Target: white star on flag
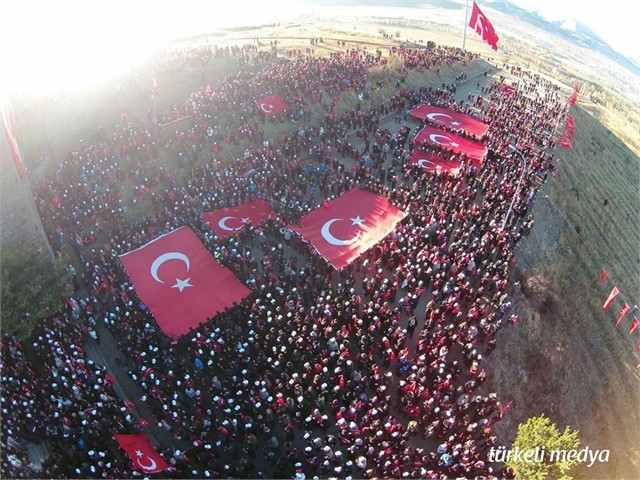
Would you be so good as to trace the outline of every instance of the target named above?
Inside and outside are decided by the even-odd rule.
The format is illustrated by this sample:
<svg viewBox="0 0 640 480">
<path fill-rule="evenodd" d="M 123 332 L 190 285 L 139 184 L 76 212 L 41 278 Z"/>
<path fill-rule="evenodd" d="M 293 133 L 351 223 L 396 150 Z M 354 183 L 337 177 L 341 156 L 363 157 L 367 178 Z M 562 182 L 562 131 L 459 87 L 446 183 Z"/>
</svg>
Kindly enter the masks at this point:
<svg viewBox="0 0 640 480">
<path fill-rule="evenodd" d="M 352 225 L 360 225 L 366 221 L 366 219 L 363 219 L 358 216 L 360 215 L 358 215 L 354 218 L 350 218 L 351 221 L 352 219 Z"/>
<path fill-rule="evenodd" d="M 460 122 L 454 121 L 453 121 L 449 124 L 452 126 L 456 126 L 460 125 Z"/>
<path fill-rule="evenodd" d="M 142 457 L 143 455 L 141 451 L 140 450 L 136 450 L 135 453 L 137 457 Z"/>
<path fill-rule="evenodd" d="M 178 288 L 181 294 L 183 292 L 184 288 L 191 287 L 193 287 L 193 285 L 189 283 L 190 279 L 191 278 L 188 278 L 184 280 L 176 278 L 176 284 L 171 287 L 172 288 Z"/>
<path fill-rule="evenodd" d="M 243 223 L 247 223 L 251 220 L 250 219 L 249 217 L 245 217 L 241 219 L 241 222 Z"/>
</svg>

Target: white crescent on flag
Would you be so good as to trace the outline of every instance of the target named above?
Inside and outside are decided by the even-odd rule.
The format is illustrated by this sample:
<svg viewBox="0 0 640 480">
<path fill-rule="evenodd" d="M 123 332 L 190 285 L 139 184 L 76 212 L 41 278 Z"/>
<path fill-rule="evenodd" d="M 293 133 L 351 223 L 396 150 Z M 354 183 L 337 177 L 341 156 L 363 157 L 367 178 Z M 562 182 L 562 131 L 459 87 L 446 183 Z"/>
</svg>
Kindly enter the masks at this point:
<svg viewBox="0 0 640 480">
<path fill-rule="evenodd" d="M 272 104 L 260 103 L 260 108 L 266 113 L 271 113 L 273 110 L 273 106 Z"/>
<path fill-rule="evenodd" d="M 440 121 L 436 118 L 434 117 L 441 116 L 446 117 L 450 119 L 450 120 L 454 120 L 453 119 L 450 115 L 443 113 L 431 112 L 433 113 L 429 113 L 425 116 L 429 119 L 435 122 L 440 123 Z"/>
<path fill-rule="evenodd" d="M 422 168 L 429 171 L 433 170 L 437 168 L 437 166 L 433 161 L 426 159 L 418 159 L 417 164 Z M 429 165 L 424 165 L 427 164 Z"/>
<path fill-rule="evenodd" d="M 428 136 L 433 143 L 445 146 L 457 146 L 456 142 L 452 142 L 452 139 L 448 136 L 439 134 L 435 134 L 433 133 Z M 437 139 L 439 138 L 444 138 L 449 143 L 443 143 Z"/>
<path fill-rule="evenodd" d="M 146 465 L 141 462 L 142 455 L 141 455 L 137 458 L 137 462 L 140 467 L 145 470 L 151 472 L 156 470 L 157 468 L 157 464 L 151 457 L 147 456 L 145 457 L 150 461 L 150 465 Z"/>
<path fill-rule="evenodd" d="M 166 262 L 170 260 L 179 260 L 183 262 L 186 266 L 188 272 L 190 267 L 190 262 L 189 258 L 185 255 L 181 253 L 177 252 L 168 252 L 157 257 L 154 261 L 151 266 L 150 272 L 152 276 L 157 282 L 162 283 L 166 283 L 158 277 L 158 269 Z"/>
<path fill-rule="evenodd" d="M 339 218 L 335 218 L 327 221 L 323 225 L 321 230 L 321 234 L 325 240 L 329 243 L 333 245 L 340 246 L 349 245 L 357 241 L 360 235 L 359 233 L 355 236 L 350 239 L 344 240 L 336 238 L 330 231 L 330 227 L 334 222 L 343 220 Z"/>
<path fill-rule="evenodd" d="M 219 220 L 218 225 L 221 229 L 228 231 L 237 231 L 242 229 L 243 227 L 242 226 L 238 227 L 230 227 L 226 224 L 227 220 L 232 219 L 237 219 L 237 217 L 230 216 L 227 216 L 223 217 Z"/>
</svg>

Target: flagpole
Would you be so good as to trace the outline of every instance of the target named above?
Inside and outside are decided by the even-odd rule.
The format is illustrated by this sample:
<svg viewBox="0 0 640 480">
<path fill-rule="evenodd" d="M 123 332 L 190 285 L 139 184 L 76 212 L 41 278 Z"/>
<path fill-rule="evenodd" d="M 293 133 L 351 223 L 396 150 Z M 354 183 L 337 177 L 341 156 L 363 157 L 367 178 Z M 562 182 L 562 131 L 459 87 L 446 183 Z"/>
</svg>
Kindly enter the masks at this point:
<svg viewBox="0 0 640 480">
<path fill-rule="evenodd" d="M 465 52 L 465 48 L 466 34 L 468 19 L 468 14 L 469 0 L 466 0 L 465 15 L 464 29 L 463 30 L 462 49 L 463 53 Z"/>
</svg>

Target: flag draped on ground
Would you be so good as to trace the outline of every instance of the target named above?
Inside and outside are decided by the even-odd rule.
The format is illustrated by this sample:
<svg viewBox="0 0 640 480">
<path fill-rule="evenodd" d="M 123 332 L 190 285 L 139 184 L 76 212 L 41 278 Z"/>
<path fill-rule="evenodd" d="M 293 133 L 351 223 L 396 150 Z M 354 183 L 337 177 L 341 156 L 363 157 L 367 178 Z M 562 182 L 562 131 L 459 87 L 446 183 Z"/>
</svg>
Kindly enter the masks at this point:
<svg viewBox="0 0 640 480">
<path fill-rule="evenodd" d="M 208 318 L 240 301 L 250 293 L 249 289 L 237 280 L 233 273 L 218 263 L 205 248 L 193 231 L 185 226 L 157 238 L 138 249 L 119 256 L 141 300 L 148 306 L 162 330 L 169 336 L 175 338 L 187 333 L 190 327 L 196 327 Z"/>
<path fill-rule="evenodd" d="M 416 165 L 420 166 L 424 171 L 429 172 L 440 170 L 449 172 L 456 175 L 460 169 L 460 165 L 458 162 L 446 159 L 439 158 L 434 155 L 423 153 L 418 149 L 414 149 L 412 155 L 407 164 L 408 167 L 412 167 Z"/>
<path fill-rule="evenodd" d="M 218 237 L 224 237 L 229 236 L 243 229 L 249 222 L 256 227 L 262 221 L 276 216 L 265 200 L 260 199 L 253 202 L 249 202 L 233 207 L 221 209 L 210 212 L 203 213 L 203 216 L 210 225 Z"/>
<path fill-rule="evenodd" d="M 299 224 L 289 226 L 290 229 L 296 232 L 313 245 L 319 253 L 323 257 L 337 269 L 341 268 L 347 265 L 390 233 L 398 223 L 406 214 L 394 206 L 387 199 L 362 190 L 356 187 L 340 197 L 326 203 L 303 218 Z"/>
<path fill-rule="evenodd" d="M 23 182 L 26 178 L 26 170 L 24 165 L 16 136 L 16 128 L 13 113 L 9 105 L 5 103 L 2 107 L 2 124 L 5 135 L 7 139 L 9 149 L 20 179 Z"/>
<path fill-rule="evenodd" d="M 150 474 L 162 472 L 169 467 L 168 463 L 157 453 L 143 432 L 138 434 L 115 434 L 116 439 L 120 445 L 127 453 L 131 459 L 134 469 Z"/>
<path fill-rule="evenodd" d="M 440 130 L 427 125 L 420 130 L 413 139 L 414 143 L 419 145 L 424 144 L 433 145 L 437 145 L 441 147 L 451 149 L 456 153 L 464 153 L 478 168 L 481 164 L 486 150 L 484 145 L 446 131 Z"/>
<path fill-rule="evenodd" d="M 256 104 L 260 110 L 268 117 L 274 117 L 287 110 L 289 106 L 280 94 L 276 94 L 265 97 L 256 100 Z"/>
<path fill-rule="evenodd" d="M 407 112 L 411 116 L 423 120 L 427 120 L 442 126 L 448 129 L 457 130 L 462 130 L 468 133 L 481 137 L 489 129 L 488 125 L 470 116 L 451 110 L 428 105 L 421 105 Z"/>
<path fill-rule="evenodd" d="M 475 1 L 474 1 L 471 15 L 469 21 L 469 26 L 476 31 L 477 34 L 481 36 L 483 40 L 490 45 L 492 49 L 498 51 L 497 43 L 499 38 L 494 29 L 492 24 L 482 12 Z"/>
</svg>

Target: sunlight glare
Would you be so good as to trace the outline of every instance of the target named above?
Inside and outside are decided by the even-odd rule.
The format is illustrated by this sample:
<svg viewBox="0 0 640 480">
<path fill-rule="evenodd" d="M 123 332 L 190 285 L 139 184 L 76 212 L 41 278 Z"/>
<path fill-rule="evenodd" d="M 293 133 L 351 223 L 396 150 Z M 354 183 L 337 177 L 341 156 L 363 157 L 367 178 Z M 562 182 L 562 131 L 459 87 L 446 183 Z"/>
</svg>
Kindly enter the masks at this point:
<svg viewBox="0 0 640 480">
<path fill-rule="evenodd" d="M 47 2 L 26 0 L 4 4 L 2 14 L 1 35 L 4 77 L 1 96 L 23 95 L 40 96 L 63 95 L 98 86 L 123 74 L 152 54 L 168 47 L 171 40 L 189 35 L 208 32 L 234 25 L 250 25 L 285 20 L 296 10 L 295 5 L 285 2 L 233 2 L 233 8 L 213 2 L 191 1 L 124 2 L 114 1 L 57 1 Z"/>
</svg>

